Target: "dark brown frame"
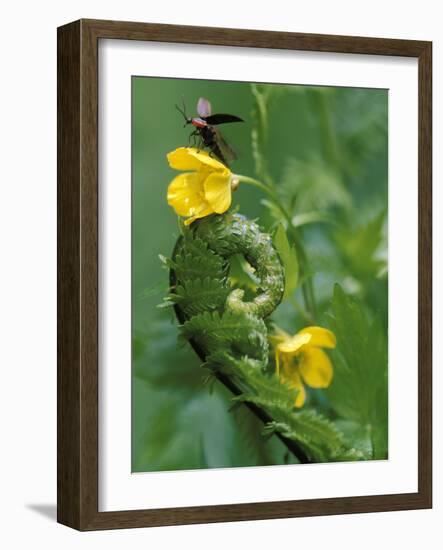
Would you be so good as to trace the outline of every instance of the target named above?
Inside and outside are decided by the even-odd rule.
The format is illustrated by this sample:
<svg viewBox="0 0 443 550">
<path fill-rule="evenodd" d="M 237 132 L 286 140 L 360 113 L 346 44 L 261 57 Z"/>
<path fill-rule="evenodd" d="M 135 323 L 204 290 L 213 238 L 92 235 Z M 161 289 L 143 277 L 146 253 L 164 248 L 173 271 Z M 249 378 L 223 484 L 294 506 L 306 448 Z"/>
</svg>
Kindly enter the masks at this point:
<svg viewBox="0 0 443 550">
<path fill-rule="evenodd" d="M 432 375 L 431 364 L 432 342 L 432 150 L 432 42 L 307 34 L 91 20 L 80 20 L 58 28 L 58 522 L 80 530 L 89 530 L 263 519 L 430 508 L 432 504 Z M 419 248 L 419 300 L 418 415 L 419 423 L 418 493 L 274 502 L 108 512 L 98 512 L 98 265 L 98 189 L 97 185 L 98 167 L 98 39 L 118 39 L 312 51 L 414 57 L 419 59 L 419 163 L 418 174 Z"/>
</svg>

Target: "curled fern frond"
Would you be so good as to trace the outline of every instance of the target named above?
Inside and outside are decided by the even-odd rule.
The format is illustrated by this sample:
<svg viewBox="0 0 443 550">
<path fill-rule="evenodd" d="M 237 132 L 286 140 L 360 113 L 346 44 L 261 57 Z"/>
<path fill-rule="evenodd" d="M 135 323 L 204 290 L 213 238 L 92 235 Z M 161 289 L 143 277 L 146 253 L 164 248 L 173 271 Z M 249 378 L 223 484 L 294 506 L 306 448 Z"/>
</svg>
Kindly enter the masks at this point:
<svg viewBox="0 0 443 550">
<path fill-rule="evenodd" d="M 181 336 L 192 344 L 209 370 L 234 392 L 233 404 L 245 403 L 265 422 L 267 434 L 275 433 L 297 457 L 300 462 L 330 460 L 340 456 L 354 456 L 344 443 L 342 435 L 332 423 L 311 411 L 297 411 L 294 406 L 297 391 L 282 382 L 268 367 L 269 354 L 268 333 L 269 316 L 281 302 L 285 286 L 285 269 L 269 235 L 262 232 L 257 224 L 236 213 L 227 213 L 220 215 L 214 215 L 198 220 L 185 229 L 177 244 L 173 256 L 168 262 L 171 272 L 171 288 L 166 302 L 173 305 L 181 323 L 180 330 Z M 246 296 L 244 289 L 236 287 L 229 278 L 230 258 L 241 255 L 253 271 L 257 289 Z"/>
</svg>

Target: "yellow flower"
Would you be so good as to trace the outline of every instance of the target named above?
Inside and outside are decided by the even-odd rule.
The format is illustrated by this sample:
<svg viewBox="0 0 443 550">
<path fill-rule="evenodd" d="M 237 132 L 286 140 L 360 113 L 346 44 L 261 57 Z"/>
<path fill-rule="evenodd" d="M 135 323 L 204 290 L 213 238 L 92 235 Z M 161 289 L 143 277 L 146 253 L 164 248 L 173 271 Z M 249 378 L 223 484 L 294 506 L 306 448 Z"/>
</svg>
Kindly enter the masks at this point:
<svg viewBox="0 0 443 550">
<path fill-rule="evenodd" d="M 325 388 L 330 385 L 333 377 L 333 369 L 331 361 L 328 356 L 321 348 L 336 348 L 336 338 L 334 333 L 322 327 L 312 326 L 303 329 L 292 337 L 280 329 L 271 338 L 275 345 L 275 357 L 277 374 L 281 380 L 298 391 L 295 401 L 295 407 L 303 407 L 306 397 L 305 384 L 313 388 Z"/>
<path fill-rule="evenodd" d="M 210 156 L 207 152 L 188 147 L 182 147 L 168 153 L 167 158 L 171 168 L 178 170 L 189 170 L 176 176 L 169 185 L 167 193 L 168 204 L 173 207 L 178 215 L 186 217 L 185 226 L 197 219 L 216 213 L 220 214 L 228 210 L 232 201 L 232 187 L 235 186 L 236 181 L 231 172 L 223 163 Z"/>
</svg>

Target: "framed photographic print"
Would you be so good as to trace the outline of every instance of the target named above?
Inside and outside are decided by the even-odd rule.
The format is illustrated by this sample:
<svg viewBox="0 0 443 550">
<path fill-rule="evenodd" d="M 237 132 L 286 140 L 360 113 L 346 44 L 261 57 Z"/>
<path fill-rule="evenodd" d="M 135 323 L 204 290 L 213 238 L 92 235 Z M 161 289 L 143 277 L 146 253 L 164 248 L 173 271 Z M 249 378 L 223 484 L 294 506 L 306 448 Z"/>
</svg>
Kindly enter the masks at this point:
<svg viewBox="0 0 443 550">
<path fill-rule="evenodd" d="M 88 530 L 428 508 L 432 506 L 431 391 L 431 42 L 86 20 L 80 20 L 58 29 L 58 521 L 76 529 Z"/>
</svg>

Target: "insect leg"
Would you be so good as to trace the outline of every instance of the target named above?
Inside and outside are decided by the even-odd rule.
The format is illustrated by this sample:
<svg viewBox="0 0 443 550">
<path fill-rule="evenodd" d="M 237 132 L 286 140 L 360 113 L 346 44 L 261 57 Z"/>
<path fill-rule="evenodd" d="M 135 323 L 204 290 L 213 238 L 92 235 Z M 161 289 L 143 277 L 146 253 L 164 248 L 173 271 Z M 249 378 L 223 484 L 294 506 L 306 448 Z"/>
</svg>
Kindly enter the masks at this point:
<svg viewBox="0 0 443 550">
<path fill-rule="evenodd" d="M 194 130 L 189 136 L 188 141 L 188 146 L 191 146 L 191 139 L 192 141 L 192 146 L 195 146 L 196 141 L 197 131 Z"/>
<path fill-rule="evenodd" d="M 196 133 L 198 134 L 197 141 L 197 148 L 199 151 L 204 149 L 204 141 L 200 133 Z"/>
</svg>

